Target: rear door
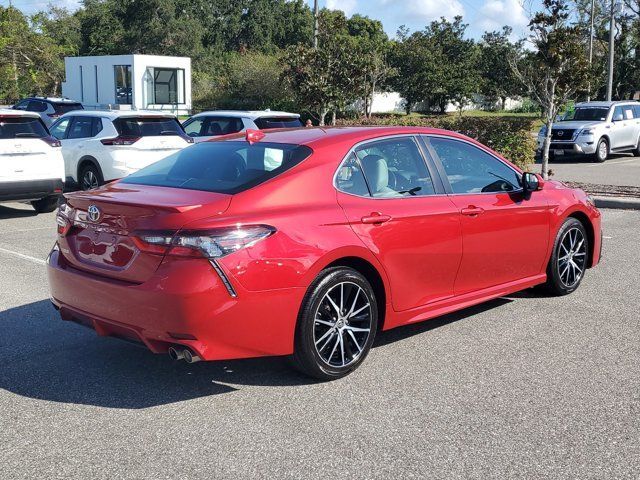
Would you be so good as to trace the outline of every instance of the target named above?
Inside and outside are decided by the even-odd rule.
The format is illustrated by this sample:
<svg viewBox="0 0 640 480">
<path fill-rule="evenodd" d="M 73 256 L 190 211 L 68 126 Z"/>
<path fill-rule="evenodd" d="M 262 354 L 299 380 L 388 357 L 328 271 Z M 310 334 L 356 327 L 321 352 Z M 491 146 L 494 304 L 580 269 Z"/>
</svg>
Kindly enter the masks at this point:
<svg viewBox="0 0 640 480">
<path fill-rule="evenodd" d="M 462 240 L 459 213 L 444 191 L 434 170 L 426 162 L 416 138 L 412 136 L 399 136 L 369 142 L 356 147 L 342 165 L 335 177 L 339 203 L 345 212 L 354 231 L 362 241 L 376 256 L 389 276 L 393 308 L 398 311 L 410 309 L 452 296 L 455 278 L 462 254 Z"/>
<path fill-rule="evenodd" d="M 455 285 L 455 294 L 459 295 L 537 275 L 544 272 L 550 225 L 550 209 L 543 191 L 533 192 L 529 199 L 524 199 L 520 183 L 520 175 L 514 168 L 483 149 L 463 140 L 437 136 L 422 137 L 436 159 L 451 200 L 455 205 L 462 225 L 463 243 L 463 254 Z"/>
<path fill-rule="evenodd" d="M 0 116 L 0 181 L 22 181 L 44 179 L 59 178 L 60 173 L 59 157 L 55 157 L 51 147 L 46 141 L 49 136 L 48 131 L 39 117 L 18 116 Z"/>
<path fill-rule="evenodd" d="M 65 161 L 65 165 L 66 175 L 70 177 L 76 177 L 79 160 L 88 152 L 87 140 L 93 137 L 94 125 L 95 117 L 81 116 L 71 116 L 64 119 L 69 118 L 69 122 L 64 139 L 61 141 L 63 154 Z M 58 127 L 63 128 L 62 123 Z"/>
</svg>

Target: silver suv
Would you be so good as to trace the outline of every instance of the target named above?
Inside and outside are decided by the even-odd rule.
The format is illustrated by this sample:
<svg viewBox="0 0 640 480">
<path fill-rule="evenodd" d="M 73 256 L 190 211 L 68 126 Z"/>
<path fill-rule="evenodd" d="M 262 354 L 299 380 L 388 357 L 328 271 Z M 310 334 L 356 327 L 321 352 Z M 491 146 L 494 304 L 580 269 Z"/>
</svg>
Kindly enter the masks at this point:
<svg viewBox="0 0 640 480">
<path fill-rule="evenodd" d="M 635 101 L 619 101 L 613 102 L 595 101 L 576 104 L 574 109 L 553 125 L 551 137 L 550 158 L 558 158 L 562 156 L 586 155 L 598 162 L 604 162 L 608 157 L 610 153 L 631 152 L 636 156 L 640 156 L 640 103 Z M 544 126 L 538 136 L 538 152 L 542 151 L 543 144 L 546 131 Z"/>
</svg>

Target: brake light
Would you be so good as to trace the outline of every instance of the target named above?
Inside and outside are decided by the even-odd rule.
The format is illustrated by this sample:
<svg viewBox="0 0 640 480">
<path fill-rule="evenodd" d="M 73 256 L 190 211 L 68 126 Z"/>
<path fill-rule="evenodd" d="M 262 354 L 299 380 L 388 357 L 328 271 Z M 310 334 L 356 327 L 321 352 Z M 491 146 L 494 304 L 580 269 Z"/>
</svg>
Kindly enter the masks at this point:
<svg viewBox="0 0 640 480">
<path fill-rule="evenodd" d="M 250 246 L 261 240 L 266 238 L 275 232 L 275 228 L 267 225 L 249 225 L 243 226 L 202 230 L 179 231 L 178 233 L 166 232 L 156 232 L 152 231 L 135 233 L 134 241 L 141 250 L 154 254 L 164 254 L 174 256 L 208 258 L 212 259 L 222 257 L 239 250 Z"/>
<path fill-rule="evenodd" d="M 52 136 L 49 136 L 40 138 L 43 141 L 52 147 L 61 147 L 61 141 L 56 138 Z"/>
<path fill-rule="evenodd" d="M 69 231 L 71 227 L 71 222 L 65 217 L 59 214 L 56 217 L 57 229 L 57 233 L 61 236 L 65 236 Z"/>
<path fill-rule="evenodd" d="M 262 132 L 258 130 L 251 129 L 247 129 L 246 132 L 246 140 L 251 144 L 258 142 L 264 138 L 265 134 Z"/>
<path fill-rule="evenodd" d="M 119 136 L 114 138 L 108 139 L 101 139 L 101 143 L 106 146 L 124 146 L 131 145 L 138 141 L 141 137 L 131 137 Z"/>
</svg>

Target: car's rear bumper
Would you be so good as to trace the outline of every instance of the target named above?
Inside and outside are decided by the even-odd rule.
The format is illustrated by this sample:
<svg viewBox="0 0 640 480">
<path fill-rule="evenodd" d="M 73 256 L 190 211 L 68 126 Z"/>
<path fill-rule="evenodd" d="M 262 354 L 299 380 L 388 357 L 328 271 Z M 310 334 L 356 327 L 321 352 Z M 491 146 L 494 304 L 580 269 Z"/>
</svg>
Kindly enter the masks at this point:
<svg viewBox="0 0 640 480">
<path fill-rule="evenodd" d="M 293 350 L 294 334 L 298 310 L 305 292 L 303 288 L 293 288 L 252 292 L 243 289 L 240 283 L 231 278 L 238 297 L 232 297 L 213 268 L 206 260 L 182 259 L 165 260 L 151 278 L 141 284 L 127 283 L 86 273 L 71 267 L 58 250 L 54 249 L 48 260 L 48 273 L 52 302 L 60 311 L 61 317 L 93 328 L 99 335 L 118 337 L 141 342 L 155 353 L 165 353 L 171 345 L 188 346 L 204 360 L 215 360 L 291 354 Z"/>
<path fill-rule="evenodd" d="M 61 195 L 64 184 L 61 178 L 55 178 L 56 179 L 33 180 L 4 182 L 0 182 L 0 201 L 36 200 L 53 195 Z"/>
</svg>

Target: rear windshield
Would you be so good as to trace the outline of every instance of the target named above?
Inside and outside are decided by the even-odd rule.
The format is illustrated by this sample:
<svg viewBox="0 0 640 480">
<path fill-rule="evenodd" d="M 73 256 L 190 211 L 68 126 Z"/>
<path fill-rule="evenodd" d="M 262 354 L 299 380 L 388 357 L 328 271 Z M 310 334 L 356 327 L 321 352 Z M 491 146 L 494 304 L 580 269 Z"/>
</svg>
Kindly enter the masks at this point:
<svg viewBox="0 0 640 480">
<path fill-rule="evenodd" d="M 264 117 L 253 120 L 259 129 L 286 128 L 296 128 L 304 126 L 298 117 Z"/>
<path fill-rule="evenodd" d="M 208 142 L 200 143 L 177 152 L 123 179 L 123 183 L 208 191 L 218 193 L 233 194 L 241 192 L 264 182 L 286 171 L 301 162 L 311 154 L 312 150 L 307 146 L 273 143 L 261 143 L 250 144 L 244 141 L 235 142 Z"/>
<path fill-rule="evenodd" d="M 0 117 L 0 139 L 29 138 L 43 138 L 49 135 L 44 125 L 39 118 L 19 117 Z"/>
<path fill-rule="evenodd" d="M 67 102 L 63 103 L 52 103 L 56 113 L 60 115 L 73 111 L 78 110 L 84 110 L 83 106 L 79 103 L 70 103 Z"/>
<path fill-rule="evenodd" d="M 155 117 L 124 117 L 117 119 L 113 122 L 120 136 L 127 137 L 141 137 L 150 136 L 173 135 L 184 135 L 184 130 L 176 118 Z"/>
</svg>

